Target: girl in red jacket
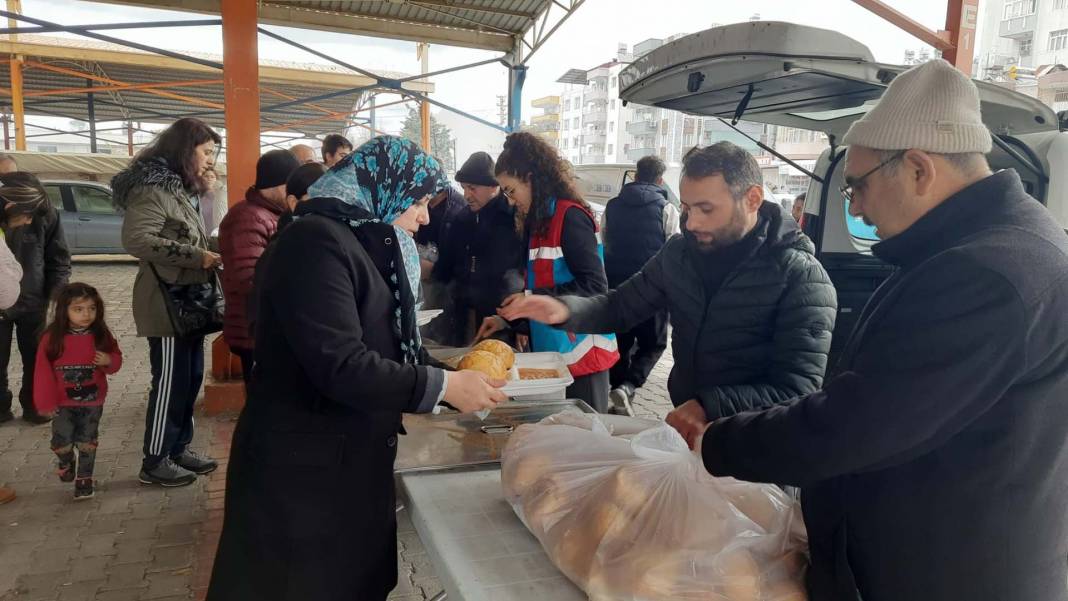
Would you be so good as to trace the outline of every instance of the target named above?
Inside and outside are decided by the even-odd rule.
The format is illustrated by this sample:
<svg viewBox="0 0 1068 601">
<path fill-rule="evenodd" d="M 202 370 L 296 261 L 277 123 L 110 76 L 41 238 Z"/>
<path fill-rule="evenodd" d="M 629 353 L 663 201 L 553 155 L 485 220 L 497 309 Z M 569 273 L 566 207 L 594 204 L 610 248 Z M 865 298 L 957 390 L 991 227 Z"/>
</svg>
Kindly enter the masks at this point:
<svg viewBox="0 0 1068 601">
<path fill-rule="evenodd" d="M 58 474 L 62 482 L 75 482 L 75 500 L 91 498 L 95 494 L 92 477 L 98 440 L 98 429 L 107 392 L 107 376 L 116 373 L 121 368 L 122 354 L 114 337 L 105 323 L 103 300 L 96 289 L 84 283 L 69 283 L 57 295 L 54 319 L 45 330 L 38 348 L 34 377 L 34 400 L 37 410 L 43 414 L 54 411 L 52 447 L 58 458 Z M 77 461 L 74 452 L 75 446 L 78 452 Z"/>
</svg>

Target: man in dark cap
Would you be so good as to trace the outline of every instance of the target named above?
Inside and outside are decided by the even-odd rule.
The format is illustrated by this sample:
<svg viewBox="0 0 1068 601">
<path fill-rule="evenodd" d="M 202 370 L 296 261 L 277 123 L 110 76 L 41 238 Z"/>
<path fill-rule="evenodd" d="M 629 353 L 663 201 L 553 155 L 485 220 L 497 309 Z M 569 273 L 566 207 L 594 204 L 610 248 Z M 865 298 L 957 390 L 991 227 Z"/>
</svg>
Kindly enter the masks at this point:
<svg viewBox="0 0 1068 601">
<path fill-rule="evenodd" d="M 257 163 L 255 185 L 247 190 L 245 199 L 230 209 L 219 228 L 219 243 L 224 269 L 220 274 L 225 297 L 224 338 L 232 351 L 241 358 L 243 376 L 247 385 L 252 372 L 253 339 L 248 327 L 247 300 L 251 290 L 256 264 L 276 230 L 279 218 L 286 209 L 286 183 L 289 177 L 300 165 L 295 155 L 287 150 L 272 150 L 261 156 Z"/>
<path fill-rule="evenodd" d="M 486 152 L 475 152 L 456 174 L 455 179 L 461 185 L 467 207 L 458 215 L 449 235 L 439 242 L 439 257 L 431 276 L 436 281 L 448 284 L 453 307 L 444 318 L 448 332 L 436 332 L 440 342 L 450 345 L 465 345 L 473 340 L 478 326 L 485 317 L 495 315 L 497 308 L 506 296 L 523 288 L 522 270 L 525 260 L 525 246 L 515 233 L 513 214 L 494 176 L 494 159 Z"/>
</svg>

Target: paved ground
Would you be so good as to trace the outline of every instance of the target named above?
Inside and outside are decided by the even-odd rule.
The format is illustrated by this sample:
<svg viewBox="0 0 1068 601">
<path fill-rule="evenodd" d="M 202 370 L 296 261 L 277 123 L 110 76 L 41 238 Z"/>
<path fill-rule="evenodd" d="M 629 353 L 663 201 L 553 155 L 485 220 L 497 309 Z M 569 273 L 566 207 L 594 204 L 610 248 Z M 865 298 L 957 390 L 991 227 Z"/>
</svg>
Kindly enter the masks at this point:
<svg viewBox="0 0 1068 601">
<path fill-rule="evenodd" d="M 166 490 L 139 485 L 136 476 L 140 464 L 146 400 L 151 378 L 146 343 L 135 337 L 130 307 L 130 292 L 137 267 L 122 261 L 76 262 L 74 277 L 98 287 L 105 299 L 109 322 L 125 354 L 124 368 L 110 380 L 110 394 L 102 423 L 96 471 L 97 491 L 95 499 L 74 503 L 72 484 L 60 483 L 54 472 L 54 457 L 49 449 L 50 427 L 28 425 L 20 420 L 0 425 L 0 483 L 17 489 L 18 499 L 0 507 L 0 601 L 117 601 L 201 599 L 210 574 L 211 561 L 221 523 L 225 469 L 186 488 Z M 400 515 L 400 581 L 391 599 L 411 601 L 428 599 L 441 590 L 431 565 L 405 513 Z M 193 448 L 226 459 L 233 426 L 233 417 L 198 418 Z M 662 415 L 671 407 L 666 395 L 666 377 L 672 359 L 666 354 L 637 400 L 640 415 Z M 21 366 L 16 363 L 10 370 L 11 381 L 17 384 Z"/>
</svg>

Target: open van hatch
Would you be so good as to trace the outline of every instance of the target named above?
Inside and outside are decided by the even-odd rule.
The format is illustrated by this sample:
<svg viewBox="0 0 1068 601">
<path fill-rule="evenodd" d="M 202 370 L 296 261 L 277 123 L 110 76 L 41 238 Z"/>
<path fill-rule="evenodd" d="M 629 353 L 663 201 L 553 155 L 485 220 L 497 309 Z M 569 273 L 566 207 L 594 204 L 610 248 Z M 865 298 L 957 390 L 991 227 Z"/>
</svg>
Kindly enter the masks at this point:
<svg viewBox="0 0 1068 601">
<path fill-rule="evenodd" d="M 868 47 L 838 32 L 806 26 L 776 22 L 746 22 L 707 30 L 676 40 L 641 57 L 620 73 L 620 96 L 624 101 L 696 114 L 780 125 L 818 131 L 840 138 L 852 123 L 873 106 L 893 78 L 908 67 L 876 63 Z M 1058 118 L 1051 108 L 1035 99 L 987 82 L 978 82 L 984 120 L 994 133 L 1015 135 L 1058 130 Z"/>
</svg>

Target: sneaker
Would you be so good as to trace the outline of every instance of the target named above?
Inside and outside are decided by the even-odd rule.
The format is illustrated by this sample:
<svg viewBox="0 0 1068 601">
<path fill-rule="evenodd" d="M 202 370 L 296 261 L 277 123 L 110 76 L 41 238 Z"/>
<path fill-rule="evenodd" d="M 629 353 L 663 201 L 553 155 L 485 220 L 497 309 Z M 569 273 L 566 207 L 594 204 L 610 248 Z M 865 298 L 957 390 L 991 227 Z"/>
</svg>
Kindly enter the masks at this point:
<svg viewBox="0 0 1068 601">
<path fill-rule="evenodd" d="M 69 483 L 75 480 L 75 467 L 73 463 L 60 463 L 57 469 L 57 474 L 59 477 L 60 481 Z"/>
<path fill-rule="evenodd" d="M 15 500 L 16 494 L 15 490 L 10 488 L 0 486 L 0 505 L 8 503 Z"/>
<path fill-rule="evenodd" d="M 184 468 L 177 465 L 169 458 L 164 458 L 160 463 L 150 470 L 142 468 L 139 474 L 139 479 L 141 483 L 148 484 L 157 484 L 166 487 L 174 487 L 185 486 L 193 483 L 196 479 L 196 474 Z"/>
<path fill-rule="evenodd" d="M 52 415 L 42 414 L 34 412 L 23 412 L 22 419 L 27 422 L 34 425 L 41 425 L 46 424 L 52 421 L 53 417 Z"/>
<path fill-rule="evenodd" d="M 94 495 L 94 483 L 92 478 L 78 478 L 75 483 L 75 487 L 74 500 L 83 500 L 92 498 Z"/>
<path fill-rule="evenodd" d="M 631 401 L 633 394 L 633 390 L 625 384 L 610 391 L 609 398 L 612 405 L 611 412 L 620 415 L 634 416 L 634 413 Z"/>
<path fill-rule="evenodd" d="M 14 420 L 15 416 L 10 410 L 0 412 L 0 423 L 3 423 Z"/>
<path fill-rule="evenodd" d="M 199 475 L 204 475 L 215 471 L 218 467 L 217 461 L 209 457 L 201 456 L 195 452 L 187 449 L 180 455 L 171 458 L 174 463 L 183 468 Z"/>
</svg>

